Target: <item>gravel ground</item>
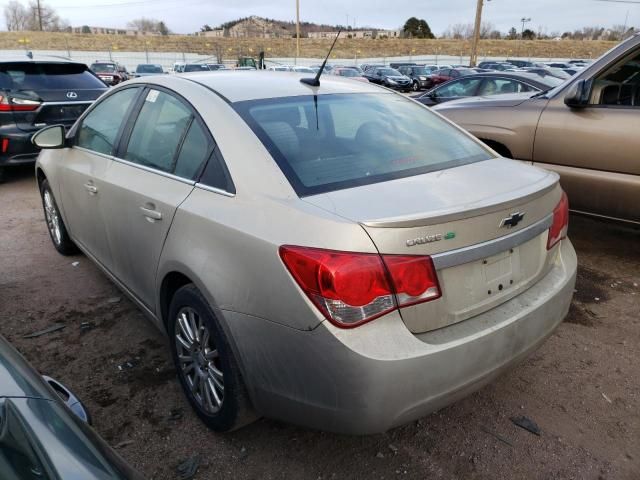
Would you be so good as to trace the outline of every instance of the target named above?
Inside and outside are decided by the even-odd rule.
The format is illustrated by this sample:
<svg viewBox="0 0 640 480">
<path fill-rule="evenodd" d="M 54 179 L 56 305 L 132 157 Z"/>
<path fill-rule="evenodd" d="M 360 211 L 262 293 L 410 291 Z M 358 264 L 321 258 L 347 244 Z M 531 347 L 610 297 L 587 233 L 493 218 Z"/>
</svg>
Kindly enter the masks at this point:
<svg viewBox="0 0 640 480">
<path fill-rule="evenodd" d="M 43 373 L 54 376 L 79 394 L 92 414 L 97 431 L 135 467 L 150 479 L 176 479 L 176 465 L 198 454 L 202 461 L 196 479 L 224 478 L 245 479 L 300 478 L 323 479 L 337 478 L 618 479 L 640 479 L 640 231 L 572 215 L 570 234 L 580 258 L 577 290 L 569 316 L 553 336 L 528 360 L 477 393 L 426 418 L 377 436 L 353 437 L 322 433 L 264 419 L 234 433 L 222 436 L 206 429 L 191 411 L 181 393 L 168 353 L 167 341 L 92 263 L 82 256 L 62 257 L 50 245 L 31 168 L 12 172 L 0 193 L 0 331 Z M 540 425 L 540 437 L 515 426 L 509 419 L 523 414 Z M 66 329 L 32 340 L 22 336 L 44 328 L 55 322 L 65 323 Z M 118 366 L 129 360 L 134 366 L 120 371 Z M 83 332 L 79 326 L 86 321 L 93 327 Z"/>
</svg>

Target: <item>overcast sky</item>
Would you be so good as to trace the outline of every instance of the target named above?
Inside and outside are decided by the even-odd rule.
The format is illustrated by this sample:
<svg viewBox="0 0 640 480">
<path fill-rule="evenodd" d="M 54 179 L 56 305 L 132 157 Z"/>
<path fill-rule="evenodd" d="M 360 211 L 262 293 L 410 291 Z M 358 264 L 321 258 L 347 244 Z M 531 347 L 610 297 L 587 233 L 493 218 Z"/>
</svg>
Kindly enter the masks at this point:
<svg viewBox="0 0 640 480">
<path fill-rule="evenodd" d="M 120 27 L 125 26 L 128 20 L 142 16 L 164 20 L 171 30 L 177 33 L 190 33 L 198 30 L 205 22 L 213 27 L 223 22 L 251 15 L 256 15 L 285 20 L 295 20 L 295 0 L 53 0 L 44 0 L 74 26 L 89 25 L 93 26 Z M 300 0 L 301 20 L 332 24 L 346 24 L 348 19 L 350 25 L 395 29 L 401 26 L 407 18 L 414 16 L 425 19 L 436 34 L 440 34 L 451 24 L 473 22 L 477 0 Z M 520 29 L 520 17 L 530 17 L 533 21 L 527 26 L 536 31 L 541 26 L 549 33 L 576 29 L 585 26 L 599 25 L 609 27 L 615 24 L 624 24 L 628 11 L 628 25 L 640 27 L 640 4 L 612 3 L 595 0 L 485 0 L 483 19 L 492 23 L 501 31 L 506 31 L 513 26 Z"/>
</svg>

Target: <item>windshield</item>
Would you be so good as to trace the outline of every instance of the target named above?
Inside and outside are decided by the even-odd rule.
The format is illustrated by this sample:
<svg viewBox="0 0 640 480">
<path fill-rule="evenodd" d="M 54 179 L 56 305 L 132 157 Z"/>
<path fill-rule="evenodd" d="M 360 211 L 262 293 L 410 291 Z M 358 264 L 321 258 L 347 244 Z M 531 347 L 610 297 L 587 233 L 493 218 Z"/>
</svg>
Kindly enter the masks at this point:
<svg viewBox="0 0 640 480">
<path fill-rule="evenodd" d="M 477 73 L 474 70 L 470 69 L 459 69 L 461 70 L 457 70 L 461 76 L 472 75 Z"/>
<path fill-rule="evenodd" d="M 416 175 L 492 158 L 491 154 L 479 143 L 450 125 L 426 108 L 399 95 L 384 93 L 371 94 L 342 94 L 289 97 L 238 102 L 233 105 L 269 151 L 299 196 L 305 196 Z"/>
<path fill-rule="evenodd" d="M 116 72 L 116 68 L 114 64 L 111 64 L 106 63 L 102 64 L 92 64 L 91 67 L 92 70 L 97 73 L 112 73 Z"/>
<path fill-rule="evenodd" d="M 360 76 L 359 72 L 355 71 L 357 70 L 347 69 L 342 69 L 338 72 L 340 76 L 349 77 L 356 77 Z"/>
<path fill-rule="evenodd" d="M 402 74 L 396 70 L 395 69 L 387 68 L 382 68 L 377 71 L 383 75 L 390 76 L 402 76 Z"/>
<path fill-rule="evenodd" d="M 163 68 L 159 65 L 150 65 L 140 64 L 142 65 L 138 65 L 136 69 L 136 73 L 163 73 Z"/>
<path fill-rule="evenodd" d="M 0 63 L 0 88 L 11 90 L 57 90 L 80 89 L 105 89 L 105 84 L 88 71 L 86 65 L 69 63 L 26 63 L 17 62 L 13 63 Z"/>
<path fill-rule="evenodd" d="M 415 67 L 413 68 L 412 69 L 412 73 L 415 75 L 426 75 L 430 72 L 424 67 Z"/>
</svg>

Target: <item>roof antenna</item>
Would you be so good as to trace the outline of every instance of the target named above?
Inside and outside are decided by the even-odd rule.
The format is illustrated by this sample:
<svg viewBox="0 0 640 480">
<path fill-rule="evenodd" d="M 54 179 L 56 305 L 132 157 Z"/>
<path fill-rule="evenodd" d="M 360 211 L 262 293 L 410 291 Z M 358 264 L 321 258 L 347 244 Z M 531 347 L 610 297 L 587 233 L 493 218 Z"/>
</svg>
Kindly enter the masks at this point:
<svg viewBox="0 0 640 480">
<path fill-rule="evenodd" d="M 330 55 L 341 32 L 341 30 L 339 30 L 337 35 L 334 40 L 332 45 L 319 70 L 314 78 L 304 78 L 300 79 L 300 82 L 311 86 L 316 87 L 320 86 L 320 80 L 319 82 L 320 77 L 323 72 L 328 59 Z"/>
</svg>

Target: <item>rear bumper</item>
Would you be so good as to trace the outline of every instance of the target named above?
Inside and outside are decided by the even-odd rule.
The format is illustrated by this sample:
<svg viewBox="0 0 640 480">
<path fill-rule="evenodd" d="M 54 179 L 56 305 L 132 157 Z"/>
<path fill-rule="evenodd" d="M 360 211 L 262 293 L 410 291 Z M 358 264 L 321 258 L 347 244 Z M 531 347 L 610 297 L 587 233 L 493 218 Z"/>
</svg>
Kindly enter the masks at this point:
<svg viewBox="0 0 640 480">
<path fill-rule="evenodd" d="M 0 129 L 0 142 L 4 139 L 8 139 L 8 144 L 6 152 L 0 152 L 0 167 L 16 165 L 34 164 L 40 151 L 31 142 L 31 138 L 37 129 L 32 132 L 24 131 L 16 129 Z"/>
<path fill-rule="evenodd" d="M 381 432 L 424 416 L 476 390 L 535 350 L 556 328 L 568 311 L 574 288 L 577 264 L 575 252 L 570 242 L 566 239 L 562 244 L 553 269 L 533 287 L 498 307 L 461 323 L 416 336 L 408 331 L 398 313 L 393 313 L 353 330 L 341 330 L 326 322 L 309 332 L 298 331 L 265 320 L 230 312 L 223 313 L 239 355 L 245 379 L 256 409 L 264 415 L 309 427 L 349 434 L 368 434 Z"/>
</svg>

